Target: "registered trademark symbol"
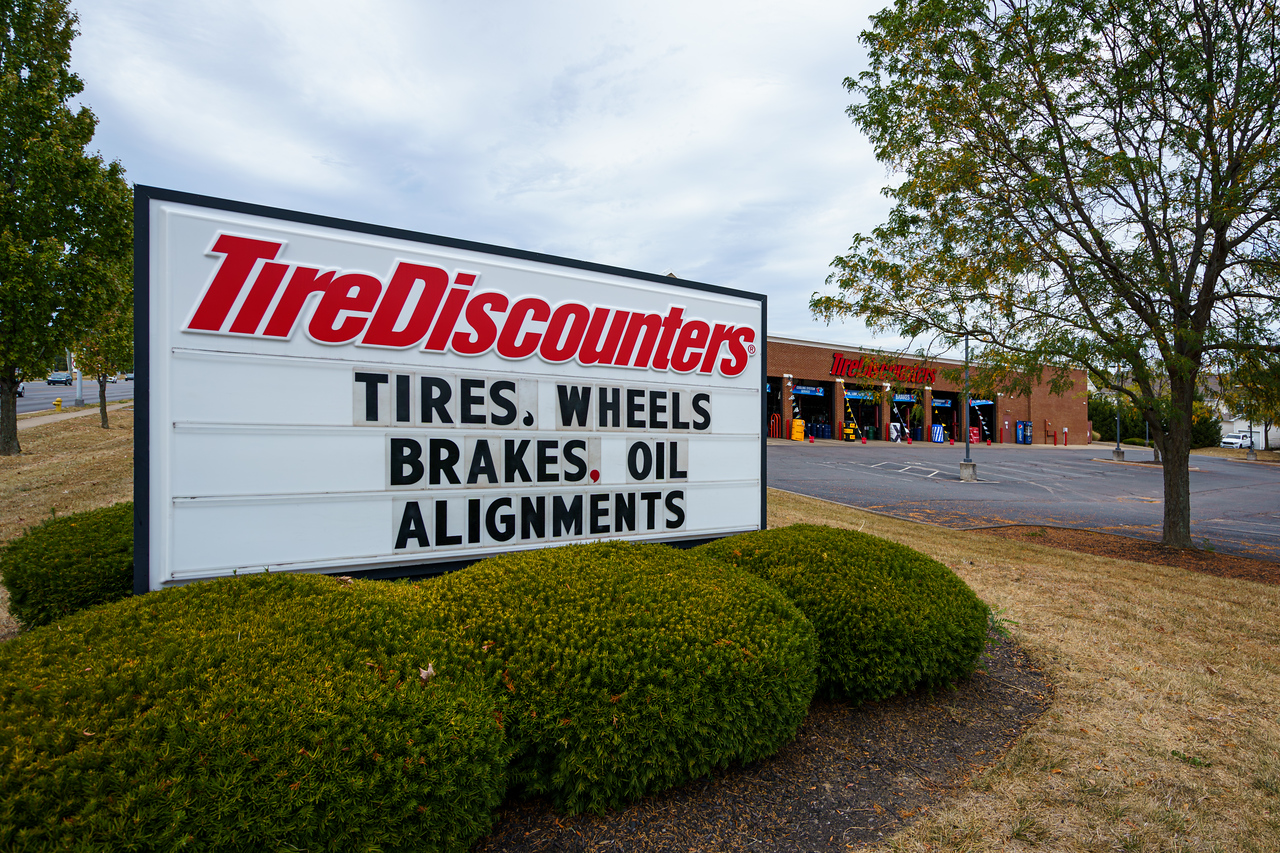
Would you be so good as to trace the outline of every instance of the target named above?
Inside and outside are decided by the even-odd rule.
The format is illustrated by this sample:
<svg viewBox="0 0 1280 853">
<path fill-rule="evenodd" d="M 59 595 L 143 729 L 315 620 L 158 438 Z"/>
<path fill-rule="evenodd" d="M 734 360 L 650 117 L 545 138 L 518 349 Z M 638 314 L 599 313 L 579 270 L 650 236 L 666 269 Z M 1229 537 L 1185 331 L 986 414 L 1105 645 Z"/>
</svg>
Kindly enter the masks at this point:
<svg viewBox="0 0 1280 853">
<path fill-rule="evenodd" d="M 748 345 L 747 349 L 749 354 L 750 355 L 754 355 L 756 351 L 755 345 Z"/>
</svg>

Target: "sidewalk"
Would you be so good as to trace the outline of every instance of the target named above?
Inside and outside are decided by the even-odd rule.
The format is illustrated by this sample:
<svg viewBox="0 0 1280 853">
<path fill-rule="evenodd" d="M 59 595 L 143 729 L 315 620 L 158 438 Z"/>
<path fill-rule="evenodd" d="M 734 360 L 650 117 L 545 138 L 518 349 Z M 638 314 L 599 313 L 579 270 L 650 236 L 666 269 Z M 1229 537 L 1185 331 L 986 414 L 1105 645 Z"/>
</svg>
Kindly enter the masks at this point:
<svg viewBox="0 0 1280 853">
<path fill-rule="evenodd" d="M 100 409 L 97 405 L 73 412 L 66 412 L 43 415 L 17 420 L 17 430 L 23 430 L 35 426 L 81 417 L 100 414 Z M 107 411 L 110 412 L 133 406 L 133 400 L 128 400 L 107 405 Z"/>
</svg>

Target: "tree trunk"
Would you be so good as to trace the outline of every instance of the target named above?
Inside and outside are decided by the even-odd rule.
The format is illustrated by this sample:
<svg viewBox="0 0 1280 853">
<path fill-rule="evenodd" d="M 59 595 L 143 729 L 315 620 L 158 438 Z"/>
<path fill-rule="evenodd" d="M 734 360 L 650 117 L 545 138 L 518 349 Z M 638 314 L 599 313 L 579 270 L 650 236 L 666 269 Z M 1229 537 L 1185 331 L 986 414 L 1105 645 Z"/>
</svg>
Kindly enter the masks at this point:
<svg viewBox="0 0 1280 853">
<path fill-rule="evenodd" d="M 1194 390 L 1193 384 L 1175 380 L 1171 385 L 1171 403 L 1163 450 L 1164 509 L 1162 542 L 1167 548 L 1193 548 L 1190 526 L 1189 454 L 1191 442 Z"/>
<path fill-rule="evenodd" d="M 16 411 L 17 389 L 19 381 L 16 368 L 13 364 L 0 367 L 0 456 L 11 456 L 20 455 L 21 451 L 17 433 Z"/>
<path fill-rule="evenodd" d="M 97 378 L 99 389 L 99 401 L 101 424 L 102 429 L 109 429 L 107 410 L 107 391 L 106 393 L 107 377 L 105 374 L 99 374 Z"/>
</svg>

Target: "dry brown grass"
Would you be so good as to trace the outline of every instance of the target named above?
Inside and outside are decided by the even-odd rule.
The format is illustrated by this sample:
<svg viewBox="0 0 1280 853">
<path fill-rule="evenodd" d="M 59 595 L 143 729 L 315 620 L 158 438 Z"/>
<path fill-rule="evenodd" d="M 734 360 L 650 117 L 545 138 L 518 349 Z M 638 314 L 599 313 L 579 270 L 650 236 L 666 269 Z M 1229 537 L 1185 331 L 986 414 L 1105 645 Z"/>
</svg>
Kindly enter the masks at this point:
<svg viewBox="0 0 1280 853">
<path fill-rule="evenodd" d="M 133 412 L 131 408 L 112 411 L 109 417 L 110 429 L 102 430 L 98 417 L 90 415 L 32 427 L 18 433 L 23 453 L 16 457 L 0 457 L 0 542 L 7 541 L 31 526 L 58 514 L 83 511 L 133 499 Z M 7 595 L 0 586 L 0 639 L 17 629 L 6 608 Z"/>
<path fill-rule="evenodd" d="M 1058 691 L 1052 708 L 1010 752 L 971 785 L 934 806 L 920 822 L 882 844 L 887 849 L 905 851 L 1069 850 L 1073 851 L 1280 851 L 1280 588 L 1087 555 L 888 518 L 821 501 L 770 490 L 770 526 L 806 522 L 856 528 L 907 544 L 950 565 L 1013 626 L 1014 636 L 1042 665 Z M 118 412 L 109 431 L 102 431 L 91 416 L 23 431 L 24 456 L 0 461 L 0 539 L 7 539 L 56 508 L 62 514 L 132 498 L 132 415 Z"/>
<path fill-rule="evenodd" d="M 770 526 L 806 521 L 856 528 L 907 544 L 949 565 L 1013 626 L 1013 635 L 1043 666 L 1058 691 L 1052 708 L 1008 754 L 968 789 L 940 804 L 922 821 L 885 843 L 888 849 L 905 851 L 1050 850 L 1083 851 L 1280 851 L 1280 587 L 1199 575 L 1179 569 L 1090 556 L 896 520 L 821 501 L 770 490 Z"/>
<path fill-rule="evenodd" d="M 1223 448 L 1203 448 L 1190 451 L 1193 455 L 1199 455 L 1235 459 L 1243 461 L 1247 458 L 1247 449 Z M 1276 463 L 1280 463 L 1280 451 L 1256 449 L 1256 461 Z"/>
</svg>

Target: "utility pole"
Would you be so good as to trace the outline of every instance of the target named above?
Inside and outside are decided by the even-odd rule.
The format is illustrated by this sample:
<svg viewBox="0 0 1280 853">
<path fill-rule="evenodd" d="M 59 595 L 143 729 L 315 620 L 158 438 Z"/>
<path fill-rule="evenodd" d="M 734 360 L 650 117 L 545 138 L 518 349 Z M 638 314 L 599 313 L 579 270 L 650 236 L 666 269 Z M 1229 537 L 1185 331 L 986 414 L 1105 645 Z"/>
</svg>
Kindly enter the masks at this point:
<svg viewBox="0 0 1280 853">
<path fill-rule="evenodd" d="M 1119 389 L 1121 373 L 1120 372 L 1120 365 L 1118 362 L 1116 372 L 1116 383 L 1117 388 L 1115 394 L 1116 422 L 1116 446 L 1113 452 L 1113 460 L 1117 462 L 1124 462 L 1124 452 L 1121 447 L 1120 438 L 1120 408 L 1121 394 Z"/>
<path fill-rule="evenodd" d="M 964 404 L 963 425 L 965 444 L 965 457 L 960 467 L 960 478 L 962 482 L 973 482 L 977 480 L 976 473 L 976 464 L 971 460 L 970 448 L 969 409 L 970 405 L 969 392 L 969 337 L 966 330 L 964 349 Z"/>
</svg>

